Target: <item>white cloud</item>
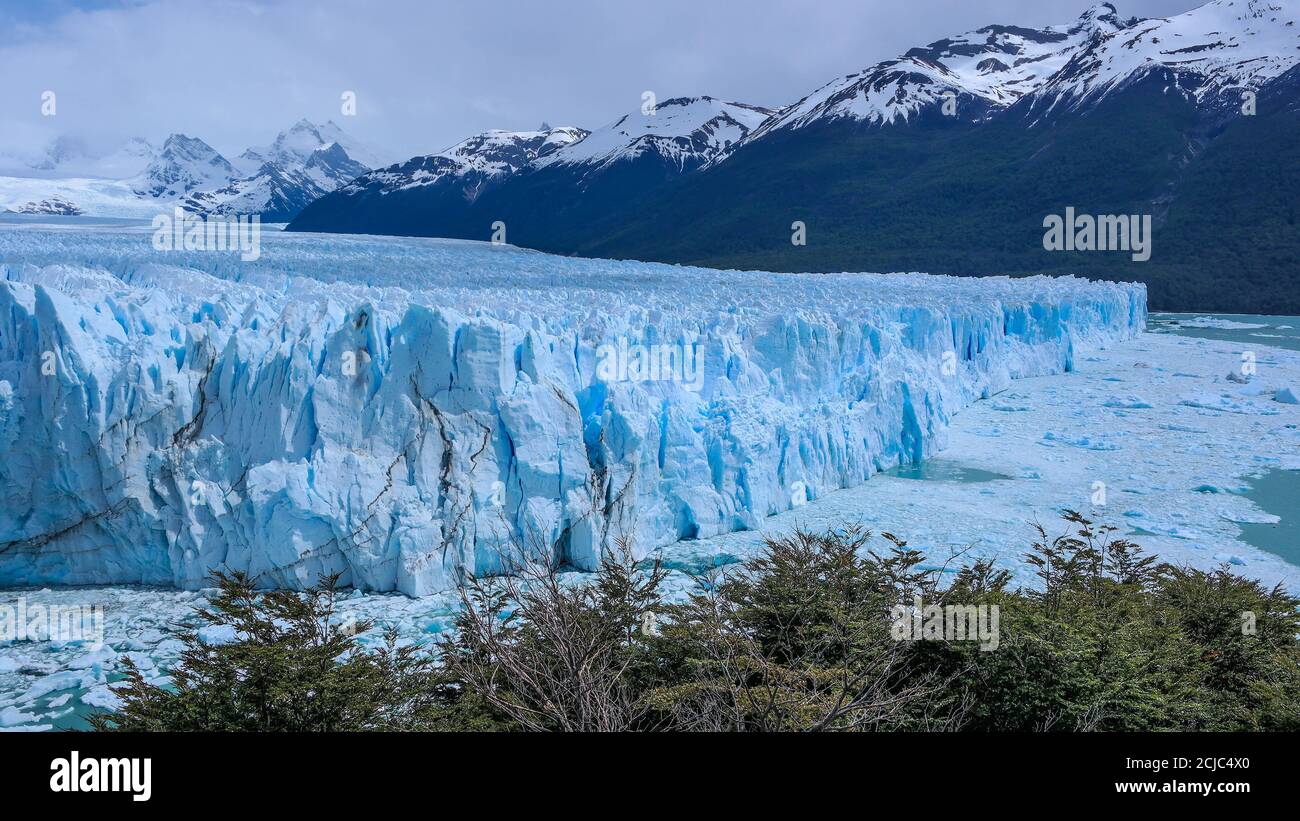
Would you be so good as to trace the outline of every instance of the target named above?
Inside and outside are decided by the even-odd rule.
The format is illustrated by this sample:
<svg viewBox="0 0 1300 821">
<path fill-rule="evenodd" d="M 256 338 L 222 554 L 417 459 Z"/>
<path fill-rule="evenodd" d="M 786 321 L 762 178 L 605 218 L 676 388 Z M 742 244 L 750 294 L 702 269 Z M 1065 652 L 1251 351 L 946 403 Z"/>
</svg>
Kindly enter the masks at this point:
<svg viewBox="0 0 1300 821">
<path fill-rule="evenodd" d="M 658 0 L 648 3 L 601 0 L 497 0 L 286 1 L 274 0 L 169 0 L 165 2 L 93 0 L 89 11 L 71 7 L 0 26 L 0 113 L 0 150 L 31 149 L 62 133 L 103 141 L 137 135 L 157 140 L 174 131 L 201 137 L 223 152 L 238 153 L 304 116 L 316 120 L 334 119 L 348 131 L 401 157 L 437 150 L 485 128 L 532 128 L 542 121 L 596 127 L 638 107 L 644 89 L 666 97 L 704 94 L 774 106 L 789 103 L 825 82 L 917 45 L 994 22 L 1036 25 L 1073 20 L 1087 4 L 1062 0 L 815 0 Z M 1123 14 L 1172 14 L 1190 7 L 1194 0 L 1145 0 L 1119 6 Z M 340 118 L 340 95 L 347 89 L 357 92 L 358 117 Z M 58 116 L 42 118 L 40 94 L 47 89 L 57 92 Z"/>
</svg>

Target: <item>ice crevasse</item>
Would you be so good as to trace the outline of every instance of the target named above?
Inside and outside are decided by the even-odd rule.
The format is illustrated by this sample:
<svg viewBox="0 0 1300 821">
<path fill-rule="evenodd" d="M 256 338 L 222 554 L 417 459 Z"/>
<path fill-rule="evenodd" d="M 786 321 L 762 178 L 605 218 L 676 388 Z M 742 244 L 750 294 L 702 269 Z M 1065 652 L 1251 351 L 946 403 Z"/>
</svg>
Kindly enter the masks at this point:
<svg viewBox="0 0 1300 821">
<path fill-rule="evenodd" d="M 465 573 L 499 573 L 517 551 L 541 551 L 588 570 L 621 538 L 642 554 L 667 543 L 757 526 L 758 520 L 941 449 L 948 419 L 970 403 L 1005 389 L 1013 379 L 1070 370 L 1080 352 L 1135 335 L 1146 325 L 1146 293 L 1140 285 L 1045 277 L 972 279 L 910 274 L 772 274 L 566 258 L 471 243 L 270 235 L 256 264 L 219 254 L 150 252 L 147 233 L 38 231 L 0 232 L 0 584 L 139 583 L 202 587 L 216 568 L 245 570 L 267 586 L 303 587 L 334 571 L 355 588 L 423 595 L 454 587 Z"/>
</svg>

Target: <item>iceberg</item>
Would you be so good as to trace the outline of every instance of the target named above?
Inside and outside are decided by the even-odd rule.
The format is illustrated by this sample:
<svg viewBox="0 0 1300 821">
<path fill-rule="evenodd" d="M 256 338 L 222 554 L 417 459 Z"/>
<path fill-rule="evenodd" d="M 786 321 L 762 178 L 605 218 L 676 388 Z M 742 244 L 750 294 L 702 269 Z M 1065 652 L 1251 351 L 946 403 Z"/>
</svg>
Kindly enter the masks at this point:
<svg viewBox="0 0 1300 821">
<path fill-rule="evenodd" d="M 773 274 L 552 256 L 502 245 L 440 240 L 263 233 L 261 258 L 245 263 L 234 252 L 154 251 L 147 228 L 76 228 L 0 228 L 0 585 L 126 583 L 201 588 L 215 569 L 245 570 L 267 587 L 301 588 L 332 572 L 357 589 L 422 596 L 452 589 L 465 575 L 508 572 L 516 551 L 541 553 L 583 570 L 623 539 L 641 556 L 662 545 L 753 528 L 763 519 L 939 451 L 952 415 L 1022 378 L 1070 371 L 1079 355 L 1140 333 L 1147 323 L 1145 286 L 1065 277 L 965 278 L 916 274 Z"/>
</svg>

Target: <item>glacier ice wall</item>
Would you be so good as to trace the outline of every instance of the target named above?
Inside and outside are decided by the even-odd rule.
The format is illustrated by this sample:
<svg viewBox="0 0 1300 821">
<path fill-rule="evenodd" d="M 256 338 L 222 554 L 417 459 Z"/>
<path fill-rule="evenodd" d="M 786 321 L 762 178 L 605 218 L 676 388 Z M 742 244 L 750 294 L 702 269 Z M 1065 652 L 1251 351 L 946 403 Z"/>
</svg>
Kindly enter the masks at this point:
<svg viewBox="0 0 1300 821">
<path fill-rule="evenodd" d="M 784 275 L 552 257 L 511 248 L 452 242 L 269 234 L 256 264 L 222 253 L 152 252 L 147 232 L 127 229 L 0 230 L 0 584 L 149 583 L 198 588 L 215 567 L 247 570 L 267 585 L 301 587 L 332 571 L 357 588 L 422 595 L 452 587 L 463 572 L 494 572 L 511 549 L 550 551 L 579 568 L 593 568 L 613 541 L 626 536 L 640 553 L 670 542 L 754 527 L 760 519 L 938 450 L 950 415 L 1022 377 L 1067 371 L 1080 351 L 1132 336 L 1146 324 L 1143 286 L 1048 277 L 967 279 L 919 275 Z"/>
</svg>

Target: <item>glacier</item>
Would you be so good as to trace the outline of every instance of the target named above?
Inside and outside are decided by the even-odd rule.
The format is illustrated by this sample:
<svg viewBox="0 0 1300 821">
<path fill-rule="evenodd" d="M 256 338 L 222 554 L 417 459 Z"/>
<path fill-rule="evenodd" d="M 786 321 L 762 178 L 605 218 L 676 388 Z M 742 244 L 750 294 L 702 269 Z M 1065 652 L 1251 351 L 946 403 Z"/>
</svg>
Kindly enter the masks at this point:
<svg viewBox="0 0 1300 821">
<path fill-rule="evenodd" d="M 516 551 L 545 553 L 578 569 L 593 569 L 604 552 L 624 538 L 639 555 L 666 544 L 757 528 L 764 519 L 940 450 L 952 415 L 1024 378 L 1070 371 L 1084 353 L 1141 333 L 1147 318 L 1144 286 L 1061 277 L 971 279 L 917 274 L 770 274 L 552 256 L 502 245 L 442 240 L 263 233 L 261 259 L 250 263 L 229 252 L 154 251 L 148 227 L 35 225 L 0 226 L 0 585 L 131 583 L 200 589 L 218 567 L 247 571 L 267 586 L 302 588 L 335 571 L 356 589 L 424 596 L 452 589 L 464 575 L 503 572 Z M 701 374 L 627 366 L 628 352 L 660 352 L 681 364 L 698 355 Z M 621 368 L 602 368 L 603 355 L 620 350 Z"/>
</svg>

